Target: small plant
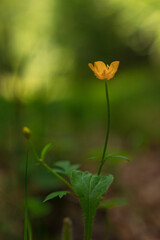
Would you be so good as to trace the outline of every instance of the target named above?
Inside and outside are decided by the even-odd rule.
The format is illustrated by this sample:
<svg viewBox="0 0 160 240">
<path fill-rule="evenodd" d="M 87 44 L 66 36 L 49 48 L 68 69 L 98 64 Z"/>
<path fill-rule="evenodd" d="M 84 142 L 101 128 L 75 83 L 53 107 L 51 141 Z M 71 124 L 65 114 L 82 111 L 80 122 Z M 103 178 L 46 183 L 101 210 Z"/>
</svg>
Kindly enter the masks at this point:
<svg viewBox="0 0 160 240">
<path fill-rule="evenodd" d="M 31 134 L 30 130 L 26 127 L 23 128 L 23 132 L 24 136 L 28 139 L 30 146 L 37 161 L 45 168 L 55 176 L 66 185 L 67 189 L 63 191 L 59 191 L 51 193 L 44 199 L 44 203 L 45 202 L 56 197 L 62 198 L 64 195 L 70 194 L 74 197 L 78 198 L 80 202 L 83 213 L 85 229 L 84 240 L 91 240 L 93 224 L 96 212 L 99 207 L 121 205 L 124 203 L 121 199 L 115 199 L 104 202 L 102 202 L 102 198 L 107 192 L 113 181 L 114 177 L 110 174 L 102 176 L 101 173 L 103 167 L 106 161 L 111 158 L 121 158 L 127 160 L 129 159 L 125 156 L 114 154 L 106 154 L 107 147 L 109 134 L 110 124 L 110 108 L 108 90 L 107 81 L 113 78 L 118 69 L 119 65 L 119 61 L 112 62 L 110 66 L 101 61 L 94 62 L 94 65 L 90 63 L 88 65 L 94 73 L 97 78 L 105 82 L 106 99 L 107 105 L 107 128 L 105 141 L 102 155 L 99 166 L 97 170 L 97 174 L 93 174 L 87 171 L 82 171 L 78 170 L 79 166 L 78 164 L 72 165 L 67 161 L 59 161 L 54 163 L 54 168 L 52 168 L 45 162 L 45 158 L 48 151 L 51 146 L 49 142 L 42 150 L 40 155 L 38 155 L 35 149 L 31 139 Z M 64 231 L 67 235 L 63 234 L 63 239 L 71 239 L 69 228 L 70 224 L 69 220 L 65 220 L 64 227 Z M 26 200 L 25 223 L 25 234 L 27 234 L 27 211 L 27 191 L 26 194 Z M 27 190 L 27 184 L 26 187 Z"/>
</svg>

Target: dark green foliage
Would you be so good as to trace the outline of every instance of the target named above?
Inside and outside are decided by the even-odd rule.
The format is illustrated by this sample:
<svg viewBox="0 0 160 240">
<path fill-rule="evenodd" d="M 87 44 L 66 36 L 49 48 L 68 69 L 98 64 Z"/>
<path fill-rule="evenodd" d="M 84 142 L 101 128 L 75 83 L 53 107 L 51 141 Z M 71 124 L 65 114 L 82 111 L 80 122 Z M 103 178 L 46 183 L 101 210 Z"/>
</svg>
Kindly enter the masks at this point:
<svg viewBox="0 0 160 240">
<path fill-rule="evenodd" d="M 113 176 L 111 175 L 102 176 L 94 175 L 88 172 L 74 171 L 72 173 L 71 181 L 76 193 L 77 194 L 80 201 L 85 220 L 85 240 L 90 240 L 93 222 L 96 211 L 103 195 L 105 195 L 113 180 Z"/>
</svg>

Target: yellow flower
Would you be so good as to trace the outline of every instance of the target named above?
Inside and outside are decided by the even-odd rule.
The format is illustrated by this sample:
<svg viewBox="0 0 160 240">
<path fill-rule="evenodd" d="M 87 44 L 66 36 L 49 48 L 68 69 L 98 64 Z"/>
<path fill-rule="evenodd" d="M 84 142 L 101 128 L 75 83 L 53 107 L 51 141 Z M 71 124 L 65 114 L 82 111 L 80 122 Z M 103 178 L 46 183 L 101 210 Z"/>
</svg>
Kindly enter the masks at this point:
<svg viewBox="0 0 160 240">
<path fill-rule="evenodd" d="M 98 62 L 94 62 L 94 67 L 92 63 L 89 63 L 88 65 L 94 73 L 97 78 L 103 80 L 109 80 L 113 78 L 118 69 L 119 63 L 120 63 L 119 61 L 115 61 L 110 64 L 110 67 L 107 63 L 107 67 L 104 62 L 100 61 L 96 61 Z"/>
</svg>

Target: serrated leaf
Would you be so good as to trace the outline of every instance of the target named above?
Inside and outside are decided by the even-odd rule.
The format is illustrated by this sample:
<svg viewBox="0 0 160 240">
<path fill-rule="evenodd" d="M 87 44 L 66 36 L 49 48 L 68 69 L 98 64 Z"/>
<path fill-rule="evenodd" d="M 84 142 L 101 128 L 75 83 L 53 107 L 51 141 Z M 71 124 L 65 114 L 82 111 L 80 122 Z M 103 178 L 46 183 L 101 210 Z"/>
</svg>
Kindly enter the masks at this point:
<svg viewBox="0 0 160 240">
<path fill-rule="evenodd" d="M 112 199 L 105 201 L 100 204 L 99 208 L 108 209 L 119 206 L 123 206 L 127 204 L 127 201 L 125 199 L 121 198 L 112 198 Z"/>
<path fill-rule="evenodd" d="M 114 154 L 108 154 L 107 156 L 106 154 L 105 160 L 111 158 L 119 158 L 129 161 L 131 160 L 126 157 L 126 156 Z"/>
<path fill-rule="evenodd" d="M 79 198 L 82 208 L 85 220 L 85 239 L 90 239 L 91 235 L 91 231 L 95 214 L 102 197 L 107 191 L 111 184 L 113 180 L 113 176 L 111 175 L 102 176 L 94 175 L 88 172 L 77 171 L 73 171 L 72 173 L 71 182 L 76 193 Z"/>
<path fill-rule="evenodd" d="M 79 168 L 79 164 L 77 164 L 71 165 L 69 161 L 59 161 L 55 163 L 54 166 L 54 170 L 58 173 L 62 174 L 70 178 L 71 176 L 72 171 L 73 171 Z"/>
<path fill-rule="evenodd" d="M 45 145 L 41 152 L 41 159 L 45 159 L 44 158 L 46 154 L 50 148 L 52 144 L 53 143 L 47 143 L 49 144 Z"/>
<path fill-rule="evenodd" d="M 50 194 L 45 198 L 43 202 L 45 202 L 52 199 L 56 197 L 62 198 L 64 196 L 70 192 L 68 191 L 56 191 L 58 192 L 54 192 Z"/>
</svg>

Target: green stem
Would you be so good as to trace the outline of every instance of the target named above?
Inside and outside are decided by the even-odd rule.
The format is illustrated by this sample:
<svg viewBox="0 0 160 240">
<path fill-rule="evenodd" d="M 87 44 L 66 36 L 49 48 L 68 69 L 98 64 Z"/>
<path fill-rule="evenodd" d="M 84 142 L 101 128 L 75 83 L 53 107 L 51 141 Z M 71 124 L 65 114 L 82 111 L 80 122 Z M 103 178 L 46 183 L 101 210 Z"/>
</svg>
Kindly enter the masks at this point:
<svg viewBox="0 0 160 240">
<path fill-rule="evenodd" d="M 92 235 L 93 221 L 94 218 L 90 216 L 88 216 L 87 218 L 86 216 L 85 223 L 85 238 L 83 239 L 87 240 L 91 240 Z"/>
<path fill-rule="evenodd" d="M 90 194 L 90 190 L 89 188 L 88 196 L 87 207 L 87 211 L 84 213 L 85 217 L 85 240 L 91 240 L 92 234 L 93 223 L 96 211 L 93 212 L 93 208 L 91 211 L 90 201 L 91 193 Z M 91 185 L 92 177 L 92 175 L 90 178 L 89 185 Z"/>
<path fill-rule="evenodd" d="M 103 152 L 101 160 L 99 169 L 98 170 L 98 175 L 100 175 L 101 171 L 105 161 L 105 156 L 107 147 L 109 134 L 110 124 L 110 110 L 109 97 L 108 90 L 107 81 L 105 81 L 105 88 L 106 94 L 107 110 L 107 129 L 105 141 Z"/>
<path fill-rule="evenodd" d="M 28 185 L 27 187 L 28 183 L 28 150 L 27 152 L 26 159 L 25 174 L 25 213 L 24 228 L 24 240 L 27 240 L 27 236 L 28 222 Z"/>
<path fill-rule="evenodd" d="M 51 168 L 43 161 L 40 161 L 40 162 L 42 165 L 44 167 L 55 176 L 64 183 L 74 192 L 74 190 L 71 184 L 67 181 L 61 176 L 57 173 Z"/>
<path fill-rule="evenodd" d="M 32 240 L 32 230 L 31 225 L 29 219 L 28 220 L 28 232 L 29 240 Z"/>
<path fill-rule="evenodd" d="M 70 193 L 74 195 L 73 192 L 74 194 L 74 190 L 71 184 L 67 181 L 60 175 L 51 168 L 45 163 L 43 159 L 40 159 L 38 155 L 35 150 L 35 149 L 31 140 L 30 139 L 29 143 L 33 153 L 38 162 L 50 172 L 66 185 L 71 189 L 73 193 Z"/>
</svg>

